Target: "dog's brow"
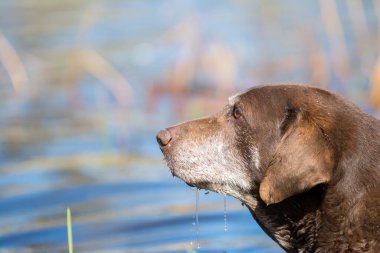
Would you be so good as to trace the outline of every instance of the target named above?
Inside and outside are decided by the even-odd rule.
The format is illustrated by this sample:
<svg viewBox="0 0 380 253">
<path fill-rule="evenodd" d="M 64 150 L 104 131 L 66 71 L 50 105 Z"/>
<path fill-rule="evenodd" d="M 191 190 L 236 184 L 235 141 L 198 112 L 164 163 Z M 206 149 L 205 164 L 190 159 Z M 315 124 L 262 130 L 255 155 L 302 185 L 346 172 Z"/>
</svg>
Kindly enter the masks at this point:
<svg viewBox="0 0 380 253">
<path fill-rule="evenodd" d="M 233 106 L 235 104 L 237 97 L 241 94 L 239 93 L 238 93 L 234 95 L 229 97 L 228 99 L 230 107 L 231 106 Z"/>
</svg>

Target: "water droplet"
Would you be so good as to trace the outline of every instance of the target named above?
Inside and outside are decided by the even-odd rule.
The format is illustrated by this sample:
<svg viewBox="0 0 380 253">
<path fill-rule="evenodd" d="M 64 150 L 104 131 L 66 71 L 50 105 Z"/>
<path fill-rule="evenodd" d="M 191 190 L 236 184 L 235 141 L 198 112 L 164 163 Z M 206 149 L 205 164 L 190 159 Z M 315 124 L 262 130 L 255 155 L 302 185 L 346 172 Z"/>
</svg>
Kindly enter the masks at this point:
<svg viewBox="0 0 380 253">
<path fill-rule="evenodd" d="M 227 224 L 227 199 L 225 194 L 224 197 L 224 230 L 226 233 L 228 229 Z"/>
</svg>

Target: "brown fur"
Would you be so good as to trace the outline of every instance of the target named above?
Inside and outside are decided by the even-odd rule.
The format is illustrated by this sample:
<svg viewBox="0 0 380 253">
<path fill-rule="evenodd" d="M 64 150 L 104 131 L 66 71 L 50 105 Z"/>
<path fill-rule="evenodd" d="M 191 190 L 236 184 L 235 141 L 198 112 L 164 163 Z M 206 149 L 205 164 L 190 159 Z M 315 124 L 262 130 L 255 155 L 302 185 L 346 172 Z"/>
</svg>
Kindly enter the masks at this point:
<svg viewBox="0 0 380 253">
<path fill-rule="evenodd" d="M 188 122 L 160 132 L 157 137 L 172 173 L 191 185 L 229 194 L 245 203 L 260 226 L 274 240 L 287 252 L 380 252 L 380 121 L 366 114 L 340 97 L 324 90 L 305 86 L 293 85 L 281 85 L 254 88 L 236 97 L 233 102 L 220 113 L 205 119 Z M 233 117 L 237 107 L 242 116 Z"/>
</svg>

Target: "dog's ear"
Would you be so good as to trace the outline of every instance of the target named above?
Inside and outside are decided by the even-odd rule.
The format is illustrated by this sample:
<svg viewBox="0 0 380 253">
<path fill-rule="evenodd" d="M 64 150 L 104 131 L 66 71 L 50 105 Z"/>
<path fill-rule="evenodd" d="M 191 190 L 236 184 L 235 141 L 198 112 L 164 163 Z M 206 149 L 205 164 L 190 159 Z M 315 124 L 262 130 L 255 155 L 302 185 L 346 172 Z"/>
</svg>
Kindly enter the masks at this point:
<svg viewBox="0 0 380 253">
<path fill-rule="evenodd" d="M 287 198 L 308 190 L 319 184 L 328 182 L 332 176 L 333 166 L 333 161 L 331 148 L 326 139 L 323 130 L 318 127 L 314 122 L 302 116 L 295 110 L 288 110 L 286 118 L 281 126 L 281 130 L 284 132 L 273 158 L 264 174 L 264 177 L 260 185 L 259 193 L 261 198 L 267 205 L 277 203 Z"/>
</svg>

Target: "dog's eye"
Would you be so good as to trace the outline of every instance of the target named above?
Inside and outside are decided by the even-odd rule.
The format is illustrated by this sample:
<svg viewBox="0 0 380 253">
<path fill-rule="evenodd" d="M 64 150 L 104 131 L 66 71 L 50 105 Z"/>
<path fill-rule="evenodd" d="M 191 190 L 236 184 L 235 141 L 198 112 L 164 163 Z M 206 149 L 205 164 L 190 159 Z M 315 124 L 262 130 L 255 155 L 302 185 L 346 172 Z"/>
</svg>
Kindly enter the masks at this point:
<svg viewBox="0 0 380 253">
<path fill-rule="evenodd" d="M 235 105 L 232 112 L 232 116 L 236 119 L 239 119 L 242 115 L 240 108 Z"/>
</svg>

